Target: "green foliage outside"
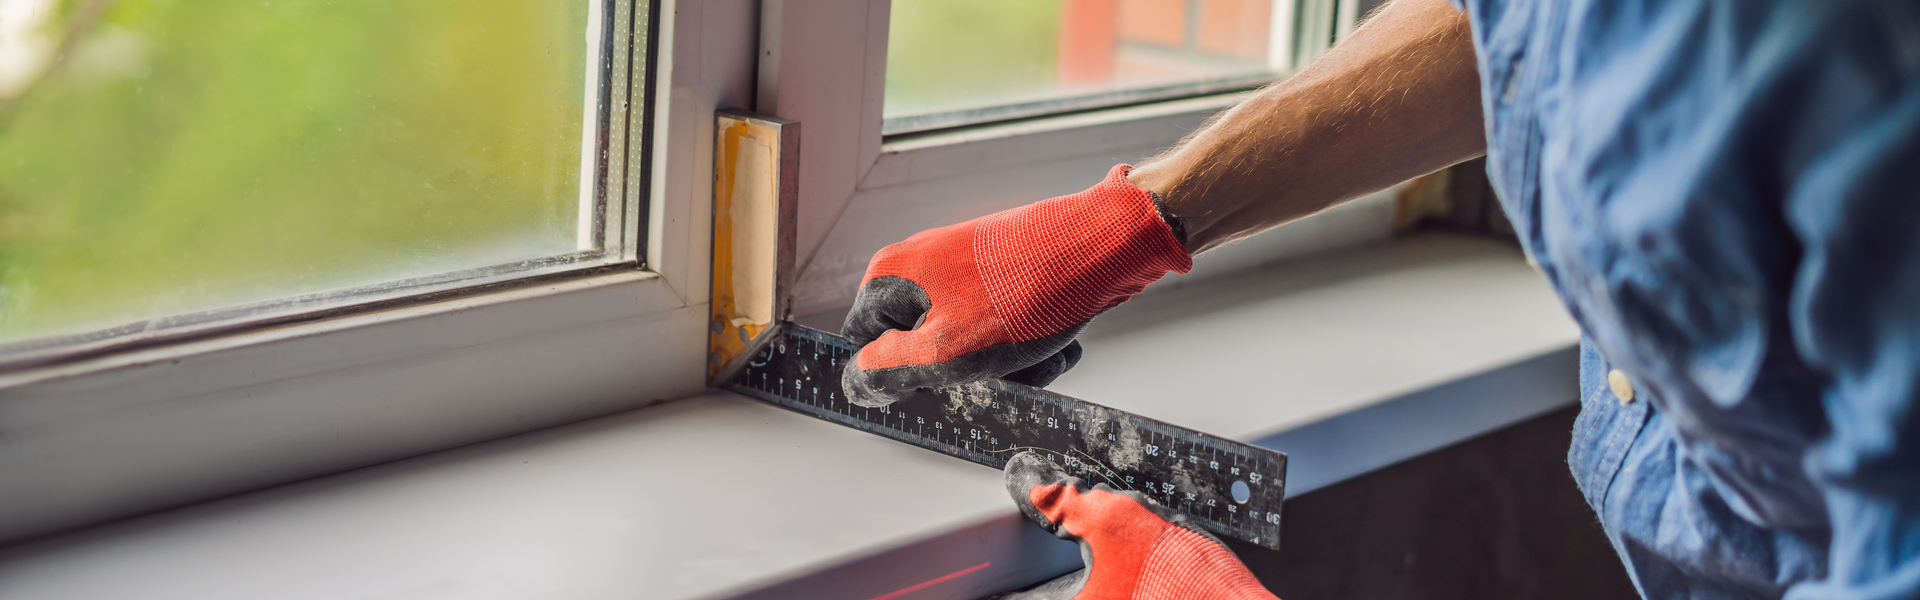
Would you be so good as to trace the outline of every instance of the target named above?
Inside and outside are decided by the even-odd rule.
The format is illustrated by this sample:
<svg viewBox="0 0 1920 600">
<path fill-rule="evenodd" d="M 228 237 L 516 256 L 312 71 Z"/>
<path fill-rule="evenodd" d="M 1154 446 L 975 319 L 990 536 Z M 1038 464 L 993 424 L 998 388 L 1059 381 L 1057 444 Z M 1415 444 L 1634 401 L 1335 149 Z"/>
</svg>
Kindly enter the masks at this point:
<svg viewBox="0 0 1920 600">
<path fill-rule="evenodd" d="M 889 117 L 933 113 L 1017 102 L 1047 96 L 1054 91 L 1061 2 L 1057 0 L 895 0 L 892 7 L 885 90 L 884 113 Z"/>
<path fill-rule="evenodd" d="M 123 0 L 113 5 L 64 67 L 41 81 L 0 124 L 0 341 L 94 329 L 134 321 L 573 251 L 579 210 L 587 3 L 532 0 Z"/>
</svg>

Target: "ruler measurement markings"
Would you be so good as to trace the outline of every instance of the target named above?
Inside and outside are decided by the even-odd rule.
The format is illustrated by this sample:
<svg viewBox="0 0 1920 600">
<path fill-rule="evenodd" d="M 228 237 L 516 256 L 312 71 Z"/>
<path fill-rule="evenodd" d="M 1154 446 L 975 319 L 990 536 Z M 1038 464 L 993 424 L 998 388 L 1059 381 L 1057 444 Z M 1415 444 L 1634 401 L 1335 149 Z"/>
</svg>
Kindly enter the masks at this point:
<svg viewBox="0 0 1920 600">
<path fill-rule="evenodd" d="M 840 394 L 837 366 L 852 355 L 851 345 L 830 335 L 791 325 L 729 385 L 735 389 L 788 408 L 999 469 L 1019 449 L 1037 449 L 1078 477 L 1124 489 L 1148 488 L 1149 497 L 1222 534 L 1277 548 L 1277 515 L 1278 489 L 1283 484 L 1284 456 L 1266 451 L 1238 452 L 1234 448 L 1256 449 L 1039 390 L 1008 384 L 992 384 L 989 405 L 974 394 L 922 394 L 883 409 L 861 407 L 858 413 Z M 1112 445 L 1125 430 L 1147 446 L 1161 448 L 1161 456 L 1136 457 L 1128 469 L 1114 468 L 1109 452 L 1137 446 Z M 1230 484 L 1248 474 L 1274 469 L 1271 480 L 1250 486 L 1253 493 L 1245 505 L 1233 503 Z"/>
</svg>

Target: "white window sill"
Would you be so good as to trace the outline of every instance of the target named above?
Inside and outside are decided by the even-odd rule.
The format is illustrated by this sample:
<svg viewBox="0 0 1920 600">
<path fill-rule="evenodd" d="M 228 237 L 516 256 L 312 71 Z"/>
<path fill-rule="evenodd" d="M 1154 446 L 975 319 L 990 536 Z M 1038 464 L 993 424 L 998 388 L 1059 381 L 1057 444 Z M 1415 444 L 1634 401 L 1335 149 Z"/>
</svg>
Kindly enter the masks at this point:
<svg viewBox="0 0 1920 600">
<path fill-rule="evenodd" d="M 662 275 L 626 271 L 119 354 L 24 375 L 25 381 L 1 378 L 0 431 L 0 540 L 9 541 L 370 465 L 644 406 L 700 391 L 706 316 L 704 303 L 688 304 Z"/>
<path fill-rule="evenodd" d="M 585 598 L 874 597 L 965 570 L 906 598 L 976 597 L 1062 572 L 1079 560 L 1072 547 L 1022 523 L 1000 487 L 998 472 L 723 393 L 709 395 L 294 484 L 0 550 L 0 598 Z M 1578 332 L 1540 278 L 1509 248 L 1481 240 L 1424 235 L 1373 249 L 1151 293 L 1103 317 L 1085 337 L 1087 359 L 1055 386 L 1058 391 L 1211 432 L 1274 445 L 1293 454 L 1289 491 L 1300 493 L 1574 402 L 1573 357 Z"/>
</svg>

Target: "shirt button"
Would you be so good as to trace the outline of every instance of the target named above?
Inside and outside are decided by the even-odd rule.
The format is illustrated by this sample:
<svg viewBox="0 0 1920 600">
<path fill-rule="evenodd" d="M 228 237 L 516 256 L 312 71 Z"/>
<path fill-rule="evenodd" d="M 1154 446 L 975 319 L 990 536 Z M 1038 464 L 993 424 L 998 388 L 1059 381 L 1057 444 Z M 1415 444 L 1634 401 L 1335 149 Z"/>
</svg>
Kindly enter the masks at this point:
<svg viewBox="0 0 1920 600">
<path fill-rule="evenodd" d="M 1630 404 L 1634 401 L 1635 393 L 1628 376 L 1622 370 L 1614 369 L 1609 372 L 1607 378 L 1609 387 L 1622 405 Z"/>
</svg>

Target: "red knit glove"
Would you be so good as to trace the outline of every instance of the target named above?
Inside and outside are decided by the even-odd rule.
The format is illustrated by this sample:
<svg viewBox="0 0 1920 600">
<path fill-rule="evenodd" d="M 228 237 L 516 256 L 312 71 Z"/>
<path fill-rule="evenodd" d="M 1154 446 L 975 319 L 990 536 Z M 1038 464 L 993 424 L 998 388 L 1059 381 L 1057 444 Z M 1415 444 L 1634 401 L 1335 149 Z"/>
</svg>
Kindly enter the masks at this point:
<svg viewBox="0 0 1920 600">
<path fill-rule="evenodd" d="M 1031 520 L 1061 538 L 1078 542 L 1088 567 L 1023 592 L 1006 596 L 1006 600 L 1099 600 L 1112 599 L 1161 600 L 1277 600 L 1227 547 L 1198 528 L 1184 515 L 1167 510 L 1135 491 L 1117 491 L 1103 483 L 1089 489 L 1084 482 L 1030 450 L 1012 458 L 1006 468 L 1006 485 L 1020 509 Z"/>
<path fill-rule="evenodd" d="M 933 388 L 999 377 L 1043 386 L 1078 359 L 1074 339 L 1092 317 L 1130 298 L 1169 271 L 1187 273 L 1192 260 L 1151 195 L 1126 180 L 1130 165 L 1114 166 L 1104 181 L 1088 190 L 921 233 L 882 249 L 873 259 L 842 331 L 855 343 L 863 345 L 843 373 L 843 386 L 853 403 L 869 406 L 885 405 L 914 388 Z"/>
</svg>

